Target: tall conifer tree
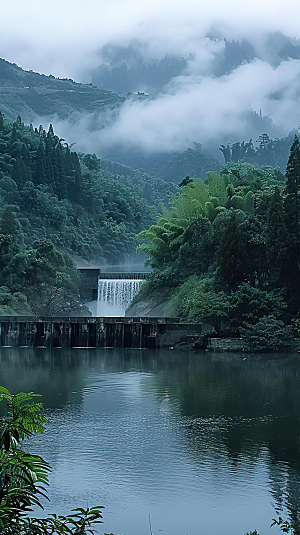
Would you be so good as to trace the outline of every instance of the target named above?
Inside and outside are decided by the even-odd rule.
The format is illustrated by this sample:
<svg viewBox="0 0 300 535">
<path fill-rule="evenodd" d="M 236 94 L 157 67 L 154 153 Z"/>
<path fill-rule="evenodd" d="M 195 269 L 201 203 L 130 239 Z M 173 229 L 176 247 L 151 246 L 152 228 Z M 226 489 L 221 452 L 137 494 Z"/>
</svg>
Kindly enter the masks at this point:
<svg viewBox="0 0 300 535">
<path fill-rule="evenodd" d="M 289 310 L 292 315 L 296 315 L 299 311 L 300 303 L 299 284 L 300 286 L 300 145 L 298 137 L 296 135 L 291 149 L 286 171 L 287 184 L 285 190 L 286 197 L 284 203 L 286 218 L 286 226 L 288 234 L 287 243 L 287 251 L 283 273 L 287 290 L 287 294 L 286 298 L 288 303 Z"/>
<path fill-rule="evenodd" d="M 216 258 L 219 274 L 225 283 L 234 291 L 243 282 L 245 275 L 245 271 L 247 260 L 247 254 L 241 228 L 236 211 L 232 210 L 230 214 L 222 240 L 216 252 Z"/>
<path fill-rule="evenodd" d="M 286 258 L 287 248 L 286 246 L 288 237 L 286 226 L 286 219 L 282 196 L 278 187 L 277 186 L 270 200 L 270 204 L 267 213 L 265 229 L 265 240 L 267 256 L 270 271 L 275 278 L 280 276 Z"/>
<path fill-rule="evenodd" d="M 300 145 L 298 137 L 295 136 L 288 161 L 286 171 L 287 182 L 285 191 L 286 195 L 285 202 L 286 222 L 288 233 L 288 240 L 290 260 L 296 263 L 299 272 L 300 270 L 300 190 Z"/>
</svg>

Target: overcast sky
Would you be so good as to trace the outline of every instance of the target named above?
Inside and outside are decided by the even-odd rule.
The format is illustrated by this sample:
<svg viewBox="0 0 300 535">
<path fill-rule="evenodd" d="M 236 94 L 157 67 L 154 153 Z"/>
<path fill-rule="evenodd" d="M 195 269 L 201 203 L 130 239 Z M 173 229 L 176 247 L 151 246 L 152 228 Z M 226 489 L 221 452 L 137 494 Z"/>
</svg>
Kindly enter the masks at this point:
<svg viewBox="0 0 300 535">
<path fill-rule="evenodd" d="M 78 81 L 89 82 L 89 69 L 97 66 L 101 60 L 99 52 L 107 42 L 126 46 L 133 38 L 147 44 L 149 57 L 164 57 L 166 53 L 187 57 L 190 52 L 196 54 L 185 75 L 173 81 L 163 96 L 151 102 L 127 104 L 122 111 L 119 120 L 104 134 L 99 130 L 98 136 L 87 136 L 89 117 L 84 115 L 77 121 L 76 140 L 79 148 L 87 150 L 86 145 L 92 143 L 91 151 L 97 149 L 97 144 L 116 140 L 122 143 L 129 138 L 134 142 L 152 150 L 178 148 L 183 148 L 195 141 L 203 142 L 217 137 L 220 143 L 232 131 L 246 137 L 248 133 L 243 114 L 251 109 L 269 116 L 286 131 L 300 125 L 300 60 L 283 61 L 280 65 L 271 65 L 267 43 L 268 35 L 277 31 L 293 38 L 300 38 L 300 0 L 254 0 L 250 2 L 215 0 L 50 0 L 12 0 L 1 5 L 0 32 L 0 56 L 25 68 L 60 77 L 70 77 Z M 261 57 L 250 64 L 241 66 L 229 75 L 217 79 L 210 74 L 210 63 L 218 47 L 222 47 L 225 43 L 208 41 L 205 34 L 215 28 L 228 39 L 249 39 Z M 280 102 L 270 99 L 270 93 L 279 92 L 283 95 Z M 60 123 L 61 134 L 68 135 L 68 123 Z"/>
<path fill-rule="evenodd" d="M 149 42 L 153 50 L 163 55 L 167 52 L 182 54 L 196 51 L 199 38 L 203 37 L 212 27 L 216 27 L 229 38 L 250 38 L 259 42 L 267 32 L 280 31 L 293 37 L 300 37 L 300 0 L 252 0 L 248 2 L 233 0 L 108 0 L 27 0 L 11 0 L 1 4 L 0 35 L 1 57 L 18 64 L 26 69 L 62 77 L 75 77 L 78 81 L 86 65 L 97 65 L 96 51 L 108 42 L 115 42 L 126 45 L 133 38 Z"/>
</svg>

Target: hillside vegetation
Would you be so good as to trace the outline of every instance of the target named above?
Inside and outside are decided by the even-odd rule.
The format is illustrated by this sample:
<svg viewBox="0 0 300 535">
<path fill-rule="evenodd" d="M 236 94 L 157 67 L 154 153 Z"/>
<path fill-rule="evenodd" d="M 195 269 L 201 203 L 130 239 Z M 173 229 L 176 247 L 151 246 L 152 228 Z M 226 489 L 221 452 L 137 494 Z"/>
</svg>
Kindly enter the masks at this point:
<svg viewBox="0 0 300 535">
<path fill-rule="evenodd" d="M 193 143 L 194 147 L 181 152 L 179 151 L 157 153 L 145 152 L 137 149 L 129 151 L 116 147 L 106 151 L 106 155 L 113 160 L 126 164 L 135 168 L 141 168 L 151 175 L 165 181 L 178 184 L 186 176 L 196 177 L 204 180 L 207 176 L 207 172 L 212 171 L 220 172 L 221 163 L 215 159 L 209 152 L 202 150 L 201 144 Z"/>
<path fill-rule="evenodd" d="M 70 79 L 58 79 L 51 75 L 48 76 L 31 71 L 26 71 L 17 65 L 0 58 L 0 99 L 2 112 L 12 119 L 19 115 L 25 118 L 27 122 L 33 121 L 36 117 L 43 116 L 51 117 L 55 116 L 65 120 L 74 112 L 86 111 L 100 113 L 105 110 L 118 108 L 125 101 L 125 97 L 96 87 L 91 84 L 83 84 L 77 83 Z"/>
<path fill-rule="evenodd" d="M 220 150 L 224 157 L 226 165 L 230 169 L 231 162 L 246 162 L 258 166 L 268 165 L 273 167 L 277 167 L 284 173 L 285 171 L 290 151 L 294 136 L 298 134 L 298 130 L 289 133 L 289 135 L 283 138 L 278 138 L 272 139 L 266 134 L 259 135 L 258 141 L 258 146 L 254 146 L 252 139 L 247 142 L 244 141 L 231 144 L 233 145 L 227 144 L 227 146 L 221 145 Z"/>
<path fill-rule="evenodd" d="M 291 150 L 285 178 L 279 170 L 268 166 L 258 168 L 246 163 L 234 163 L 224 168 L 221 175 L 210 173 L 207 185 L 197 180 L 186 179 L 180 184 L 181 192 L 175 197 L 171 209 L 146 231 L 142 231 L 138 236 L 143 242 L 139 249 L 148 255 L 147 263 L 154 268 L 150 278 L 145 284 L 139 297 L 168 298 L 169 303 L 167 313 L 188 321 L 207 321 L 216 334 L 242 335 L 251 349 L 278 349 L 286 346 L 291 335 L 291 319 L 295 328 L 299 327 L 300 241 L 300 145 L 296 135 Z"/>
<path fill-rule="evenodd" d="M 34 130 L 31 125 L 26 127 L 19 116 L 14 124 L 0 115 L 0 313 L 35 313 L 80 312 L 80 304 L 77 296 L 77 275 L 73 259 L 80 259 L 81 263 L 90 261 L 116 263 L 124 261 L 136 251 L 135 234 L 153 223 L 176 190 L 175 186 L 156 179 L 138 171 L 105 161 L 99 161 L 95 155 L 81 154 L 72 151 L 66 142 L 55 135 L 51 124 L 47 133 L 42 126 Z"/>
</svg>

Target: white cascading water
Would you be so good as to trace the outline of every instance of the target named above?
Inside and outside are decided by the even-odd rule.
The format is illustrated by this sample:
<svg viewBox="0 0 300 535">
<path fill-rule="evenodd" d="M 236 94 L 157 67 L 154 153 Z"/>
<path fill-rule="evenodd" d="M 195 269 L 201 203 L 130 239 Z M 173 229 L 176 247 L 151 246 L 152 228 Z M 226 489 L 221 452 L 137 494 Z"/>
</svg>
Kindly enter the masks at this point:
<svg viewBox="0 0 300 535">
<path fill-rule="evenodd" d="M 97 316 L 101 316 L 120 317 L 125 316 L 125 312 L 139 291 L 140 286 L 143 281 L 142 279 L 99 279 L 98 288 Z"/>
</svg>

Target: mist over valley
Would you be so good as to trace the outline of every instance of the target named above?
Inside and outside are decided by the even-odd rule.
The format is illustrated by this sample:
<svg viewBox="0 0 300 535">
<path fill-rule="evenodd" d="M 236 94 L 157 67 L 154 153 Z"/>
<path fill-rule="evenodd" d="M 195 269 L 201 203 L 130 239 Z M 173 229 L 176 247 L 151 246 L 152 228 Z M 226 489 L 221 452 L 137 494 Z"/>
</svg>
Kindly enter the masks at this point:
<svg viewBox="0 0 300 535">
<path fill-rule="evenodd" d="M 300 35 L 293 21 L 296 4 L 290 0 L 284 8 L 281 2 L 270 5 L 266 0 L 241 9 L 232 1 L 225 6 L 216 0 L 204 8 L 189 0 L 185 7 L 164 2 L 159 9 L 156 1 L 144 7 L 134 1 L 112 2 L 108 8 L 102 1 L 96 5 L 89 0 L 84 10 L 77 5 L 67 12 L 67 1 L 61 12 L 61 19 L 68 18 L 65 33 L 47 10 L 52 38 L 45 32 L 38 48 L 33 45 L 35 41 L 24 25 L 17 23 L 18 37 L 13 40 L 6 26 L 0 39 L 3 58 L 22 67 L 26 72 L 4 62 L 0 66 L 0 94 L 2 111 L 14 120 L 19 114 L 26 123 L 32 122 L 34 126 L 53 124 L 58 135 L 76 145 L 76 151 L 94 153 L 100 158 L 106 158 L 134 167 L 143 168 L 147 172 L 171 181 L 179 152 L 190 162 L 172 181 L 177 182 L 186 174 L 203 177 L 208 170 L 217 170 L 224 160 L 218 146 L 252 140 L 256 148 L 259 135 L 266 133 L 272 139 L 287 137 L 290 131 L 296 131 L 300 123 L 299 88 L 300 64 Z M 187 149 L 194 150 L 196 142 L 198 153 L 186 154 Z M 34 8 L 33 2 L 28 3 L 28 15 Z M 43 19 L 41 29 L 48 27 Z M 199 162 L 200 144 L 203 151 Z M 8 17 L 11 8 L 6 8 Z"/>
<path fill-rule="evenodd" d="M 299 393 L 300 287 L 300 0 L 202 1 L 141 0 L 54 0 L 50 2 L 10 0 L 0 10 L 0 326 L 0 399 L 12 409 L 1 423 L 0 532 L 18 535 L 95 533 L 88 527 L 103 516 L 105 533 L 140 535 L 143 531 L 176 535 L 204 533 L 265 534 L 274 518 L 274 532 L 300 533 Z M 44 394 L 45 410 L 40 420 L 40 405 L 29 405 L 35 394 L 14 394 L 23 389 Z M 51 463 L 49 504 L 44 503 L 49 468 L 42 458 Z M 50 421 L 44 437 L 30 436 L 43 431 L 45 414 Z M 28 436 L 38 457 L 25 452 Z M 39 516 L 39 495 L 46 509 Z"/>
</svg>

